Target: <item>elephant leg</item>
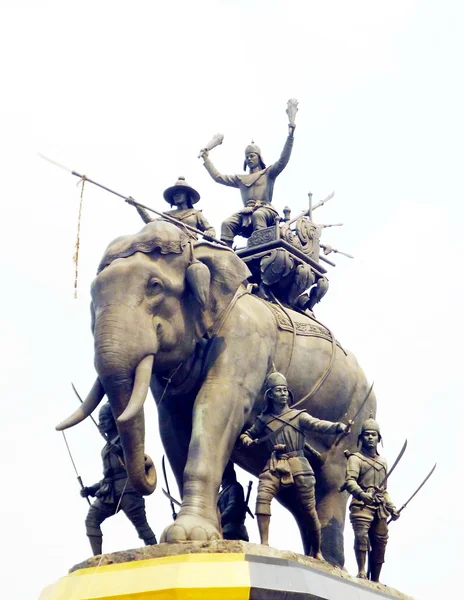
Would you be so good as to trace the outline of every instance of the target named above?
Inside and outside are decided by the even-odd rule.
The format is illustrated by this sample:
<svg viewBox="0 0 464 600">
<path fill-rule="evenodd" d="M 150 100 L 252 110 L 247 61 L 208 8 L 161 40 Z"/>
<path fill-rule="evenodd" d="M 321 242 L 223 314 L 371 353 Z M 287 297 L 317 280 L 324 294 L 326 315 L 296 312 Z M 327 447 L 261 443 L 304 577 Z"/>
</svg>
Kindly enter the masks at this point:
<svg viewBox="0 0 464 600">
<path fill-rule="evenodd" d="M 237 329 L 232 312 L 230 318 L 222 330 L 222 337 L 217 338 L 208 357 L 208 373 L 193 406 L 192 432 L 183 479 L 183 490 L 182 507 L 175 522 L 164 531 L 162 541 L 198 540 L 203 541 L 222 538 L 217 508 L 217 497 L 224 470 L 268 371 L 270 339 L 267 329 L 258 330 L 255 321 L 242 319 L 241 329 Z M 244 348 L 253 348 L 253 352 L 245 352 Z"/>
<path fill-rule="evenodd" d="M 183 493 L 183 475 L 187 460 L 189 446 L 191 437 L 192 425 L 191 410 L 186 409 L 185 404 L 181 407 L 176 406 L 176 403 L 169 402 L 169 397 L 158 407 L 159 427 L 162 442 L 169 462 L 178 486 L 181 497 Z"/>
<path fill-rule="evenodd" d="M 192 433 L 188 453 L 188 457 L 183 476 L 183 486 L 182 507 L 174 524 L 165 531 L 162 538 L 163 541 L 179 541 L 187 539 L 202 541 L 221 538 L 220 528 L 217 515 L 217 496 L 225 466 L 231 454 L 236 440 L 244 424 L 243 402 L 237 398 L 232 401 L 228 400 L 231 384 L 224 386 L 224 382 L 218 383 L 213 382 L 208 385 L 204 385 L 195 404 Z"/>
</svg>

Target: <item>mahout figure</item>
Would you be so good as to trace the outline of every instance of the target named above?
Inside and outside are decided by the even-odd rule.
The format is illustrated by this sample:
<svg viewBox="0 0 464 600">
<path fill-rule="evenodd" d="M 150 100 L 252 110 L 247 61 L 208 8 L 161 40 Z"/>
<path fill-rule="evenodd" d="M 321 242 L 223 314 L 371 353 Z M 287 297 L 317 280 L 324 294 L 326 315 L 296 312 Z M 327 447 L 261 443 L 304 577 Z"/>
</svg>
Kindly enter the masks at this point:
<svg viewBox="0 0 464 600">
<path fill-rule="evenodd" d="M 259 477 L 259 482 L 255 515 L 256 513 L 262 545 L 268 545 L 269 528 L 271 515 L 270 504 L 282 487 L 294 486 L 294 493 L 298 498 L 307 523 L 308 529 L 312 531 L 312 553 L 315 558 L 323 560 L 321 549 L 321 527 L 316 510 L 315 493 L 315 479 L 314 472 L 305 455 L 305 430 L 324 434 L 345 433 L 346 425 L 314 418 L 305 411 L 290 408 L 288 403 L 290 393 L 286 379 L 281 373 L 272 372 L 267 379 L 265 397 L 268 403 L 253 425 L 239 437 L 242 444 L 248 447 L 260 442 L 260 438 L 265 442 L 271 455 Z"/>
<path fill-rule="evenodd" d="M 245 148 L 244 171 L 248 167 L 250 173 L 243 175 L 224 175 L 219 172 L 210 160 L 208 151 L 204 148 L 200 153 L 204 161 L 204 166 L 214 181 L 223 185 L 239 188 L 244 208 L 225 220 L 221 227 L 221 240 L 232 248 L 234 236 L 250 237 L 253 231 L 260 230 L 275 224 L 279 217 L 278 213 L 272 205 L 272 200 L 275 180 L 286 166 L 290 158 L 293 146 L 295 124 L 294 119 L 296 112 L 297 101 L 289 101 L 287 112 L 289 116 L 288 136 L 279 160 L 267 168 L 262 157 L 261 149 L 253 142 Z"/>
<path fill-rule="evenodd" d="M 188 184 L 183 176 L 180 176 L 173 186 L 167 188 L 163 193 L 163 197 L 171 206 L 175 206 L 175 210 L 165 211 L 166 214 L 187 225 L 195 228 L 202 232 L 206 237 L 215 238 L 216 234 L 214 229 L 204 216 L 201 210 L 192 208 L 200 199 L 200 193 Z M 134 205 L 137 211 L 145 223 L 149 223 L 154 220 L 146 210 L 130 197 L 125 200 L 130 204 Z"/>
<path fill-rule="evenodd" d="M 350 506 L 350 520 L 353 527 L 355 538 L 354 547 L 358 569 L 357 577 L 364 579 L 368 578 L 366 571 L 366 559 L 369 552 L 369 580 L 378 581 L 383 563 L 388 539 L 388 531 L 387 520 L 390 516 L 394 520 L 399 519 L 399 514 L 386 489 L 387 461 L 378 454 L 377 446 L 381 438 L 379 424 L 371 417 L 364 422 L 358 439 L 361 446 L 359 451 L 348 455 L 348 460 L 346 468 L 346 479 L 343 487 L 353 496 Z"/>
<path fill-rule="evenodd" d="M 221 514 L 221 520 L 222 532 L 224 539 L 233 540 L 242 540 L 248 542 L 249 538 L 245 523 L 247 508 L 243 487 L 237 480 L 233 463 L 229 461 L 224 471 L 221 487 L 218 497 L 218 507 Z"/>
<path fill-rule="evenodd" d="M 102 554 L 102 533 L 100 525 L 105 520 L 122 510 L 134 525 L 140 538 L 147 545 L 157 544 L 156 538 L 147 521 L 145 510 L 145 502 L 143 496 L 134 489 L 128 477 L 124 462 L 124 456 L 113 414 L 109 403 L 105 403 L 99 411 L 99 421 L 98 426 L 100 431 L 108 441 L 102 450 L 103 472 L 105 478 L 91 486 L 85 487 L 81 490 L 81 496 L 86 497 L 90 496 L 98 498 L 91 505 L 85 522 L 87 535 L 94 555 Z"/>
</svg>

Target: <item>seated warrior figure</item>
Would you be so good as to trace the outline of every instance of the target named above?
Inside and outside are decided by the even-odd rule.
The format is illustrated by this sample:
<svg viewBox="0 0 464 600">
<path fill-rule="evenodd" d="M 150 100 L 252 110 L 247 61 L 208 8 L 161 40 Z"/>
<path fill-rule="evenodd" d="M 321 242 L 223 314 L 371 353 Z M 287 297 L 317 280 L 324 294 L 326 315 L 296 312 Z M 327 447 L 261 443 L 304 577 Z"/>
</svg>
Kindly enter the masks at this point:
<svg viewBox="0 0 464 600">
<path fill-rule="evenodd" d="M 105 403 L 100 410 L 98 428 L 108 441 L 102 451 L 103 470 L 104 478 L 99 482 L 91 486 L 83 488 L 80 493 L 84 497 L 97 497 L 89 509 L 85 523 L 87 535 L 94 555 L 102 554 L 102 533 L 100 525 L 105 520 L 122 510 L 134 525 L 140 538 L 147 545 L 158 544 L 155 535 L 147 522 L 144 498 L 131 486 L 123 461 L 124 455 L 116 425 L 109 403 Z"/>
<path fill-rule="evenodd" d="M 385 459 L 378 455 L 377 446 L 381 438 L 379 426 L 372 416 L 363 423 L 359 440 L 361 447 L 360 451 L 349 455 L 346 471 L 346 479 L 342 489 L 346 489 L 353 497 L 350 506 L 350 520 L 352 524 L 355 536 L 354 548 L 358 567 L 357 577 L 363 579 L 367 578 L 365 566 L 367 554 L 369 550 L 369 563 L 370 579 L 378 582 L 384 558 L 388 537 L 387 519 L 391 516 L 393 520 L 399 519 L 399 514 L 386 489 L 386 481 L 381 488 L 378 487 L 383 480 L 387 472 L 387 464 Z"/>
<path fill-rule="evenodd" d="M 203 215 L 201 210 L 194 209 L 192 204 L 196 204 L 200 199 L 200 194 L 192 187 L 187 184 L 184 177 L 179 176 L 178 181 L 172 186 L 166 189 L 163 194 L 164 199 L 172 206 L 176 207 L 174 210 L 166 211 L 166 214 L 178 220 L 203 232 L 206 237 L 215 238 L 216 234 L 214 230 Z M 131 197 L 125 200 L 134 205 L 145 223 L 149 223 L 154 220 L 146 210 L 138 205 Z M 188 235 L 193 235 L 190 231 Z"/>
<path fill-rule="evenodd" d="M 249 541 L 248 533 L 245 526 L 246 508 L 243 486 L 237 480 L 233 463 L 229 461 L 225 469 L 222 480 L 221 490 L 218 496 L 218 507 L 221 514 L 221 523 L 224 539 Z"/>
<path fill-rule="evenodd" d="M 289 392 L 286 378 L 278 372 L 272 372 L 267 379 L 265 396 L 267 405 L 252 427 L 241 435 L 240 439 L 244 446 L 251 446 L 255 443 L 259 443 L 261 437 L 266 438 L 266 446 L 272 453 L 260 475 L 257 496 L 256 513 L 262 545 L 267 545 L 271 512 L 270 503 L 282 487 L 293 486 L 294 492 L 298 497 L 309 528 L 313 532 L 312 541 L 313 557 L 323 561 L 321 550 L 321 527 L 316 510 L 315 495 L 315 479 L 314 472 L 304 454 L 305 442 L 305 431 L 314 431 L 321 434 L 335 434 L 345 432 L 346 425 L 318 419 L 311 416 L 304 410 L 291 409 L 288 404 Z"/>
<path fill-rule="evenodd" d="M 227 186 L 239 188 L 244 208 L 224 221 L 221 227 L 221 240 L 231 247 L 235 235 L 241 235 L 249 238 L 253 231 L 259 230 L 273 225 L 278 217 L 278 213 L 272 205 L 273 190 L 276 178 L 283 170 L 289 161 L 293 145 L 295 124 L 289 124 L 289 133 L 280 159 L 269 167 L 266 167 L 259 147 L 253 143 L 245 148 L 245 155 L 244 170 L 249 166 L 249 173 L 245 175 L 224 175 L 218 172 L 208 157 L 208 151 L 203 149 L 200 153 L 204 160 L 204 165 L 211 177 L 217 182 Z"/>
</svg>

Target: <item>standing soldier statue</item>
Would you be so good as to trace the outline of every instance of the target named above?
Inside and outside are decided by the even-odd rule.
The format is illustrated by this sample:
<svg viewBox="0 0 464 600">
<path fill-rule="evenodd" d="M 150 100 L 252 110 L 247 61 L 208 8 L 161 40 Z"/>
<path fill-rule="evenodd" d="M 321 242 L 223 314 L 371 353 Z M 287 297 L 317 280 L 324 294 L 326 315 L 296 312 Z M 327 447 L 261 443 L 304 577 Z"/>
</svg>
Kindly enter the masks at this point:
<svg viewBox="0 0 464 600">
<path fill-rule="evenodd" d="M 399 514 L 386 489 L 387 461 L 377 453 L 377 446 L 381 438 L 379 424 L 371 417 L 364 422 L 358 439 L 361 444 L 360 451 L 349 455 L 346 471 L 346 479 L 342 489 L 346 489 L 353 497 L 350 506 L 350 520 L 353 527 L 355 538 L 354 547 L 358 568 L 357 578 L 367 579 L 366 566 L 366 559 L 369 551 L 369 578 L 373 581 L 378 581 L 384 559 L 388 536 L 387 518 L 391 516 L 393 520 L 399 519 Z"/>
<path fill-rule="evenodd" d="M 271 512 L 270 503 L 282 487 L 293 486 L 301 504 L 301 508 L 307 519 L 308 527 L 312 532 L 313 557 L 323 561 L 321 550 L 321 528 L 316 510 L 315 495 L 315 479 L 314 472 L 304 454 L 305 442 L 305 431 L 312 431 L 322 434 L 330 434 L 345 433 L 346 425 L 318 419 L 311 416 L 304 410 L 291 409 L 288 404 L 289 392 L 286 378 L 278 372 L 272 372 L 267 379 L 265 396 L 267 405 L 252 427 L 239 437 L 243 445 L 248 446 L 265 441 L 272 454 L 260 476 L 257 495 L 256 513 L 262 545 L 268 545 L 268 537 Z"/>
<path fill-rule="evenodd" d="M 229 461 L 225 468 L 222 480 L 221 490 L 218 496 L 218 507 L 221 514 L 221 523 L 224 539 L 233 540 L 242 540 L 248 542 L 249 538 L 245 523 L 247 509 L 247 505 L 245 501 L 244 491 L 242 486 L 237 480 L 233 463 Z"/>
<path fill-rule="evenodd" d="M 183 176 L 179 176 L 177 182 L 172 186 L 166 189 L 163 194 L 164 199 L 172 206 L 176 206 L 173 210 L 167 211 L 165 214 L 174 218 L 179 222 L 195 228 L 204 233 L 205 237 L 215 238 L 216 234 L 214 229 L 203 215 L 202 211 L 192 207 L 200 200 L 200 195 L 194 188 L 187 184 Z M 149 223 L 154 220 L 146 210 L 142 207 L 132 198 L 128 197 L 125 201 L 135 206 L 139 214 L 145 223 Z"/>
<path fill-rule="evenodd" d="M 235 235 L 249 237 L 253 231 L 266 228 L 274 224 L 278 215 L 277 210 L 271 205 L 275 181 L 278 176 L 286 166 L 290 158 L 293 146 L 296 113 L 297 109 L 297 100 L 289 100 L 287 111 L 289 119 L 288 136 L 280 158 L 277 162 L 268 167 L 264 163 L 260 148 L 252 142 L 245 149 L 244 171 L 249 167 L 249 173 L 244 175 L 222 175 L 214 166 L 208 156 L 208 149 L 201 150 L 200 155 L 204 160 L 204 166 L 214 181 L 224 185 L 240 189 L 243 204 L 244 208 L 224 221 L 221 227 L 221 240 L 231 247 Z"/>
<path fill-rule="evenodd" d="M 134 525 L 140 538 L 147 545 L 158 544 L 155 535 L 147 522 L 144 498 L 132 486 L 128 478 L 123 459 L 124 455 L 116 425 L 109 403 L 105 403 L 100 410 L 98 428 L 108 441 L 102 450 L 103 471 L 104 477 L 100 482 L 81 490 L 81 496 L 85 497 L 92 496 L 97 498 L 91 505 L 85 522 L 87 535 L 94 555 L 102 554 L 102 533 L 100 525 L 105 520 L 122 510 Z"/>
</svg>

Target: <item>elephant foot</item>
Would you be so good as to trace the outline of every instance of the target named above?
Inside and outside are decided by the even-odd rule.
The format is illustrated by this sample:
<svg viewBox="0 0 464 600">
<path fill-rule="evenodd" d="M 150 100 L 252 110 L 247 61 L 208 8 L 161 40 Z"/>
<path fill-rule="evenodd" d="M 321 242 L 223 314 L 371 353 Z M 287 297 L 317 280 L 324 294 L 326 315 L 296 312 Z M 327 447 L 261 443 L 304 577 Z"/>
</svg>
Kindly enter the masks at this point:
<svg viewBox="0 0 464 600">
<path fill-rule="evenodd" d="M 216 524 L 198 515 L 184 514 L 180 512 L 175 521 L 165 529 L 161 537 L 161 542 L 171 543 L 185 541 L 209 541 L 223 539 Z"/>
</svg>

